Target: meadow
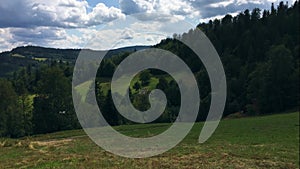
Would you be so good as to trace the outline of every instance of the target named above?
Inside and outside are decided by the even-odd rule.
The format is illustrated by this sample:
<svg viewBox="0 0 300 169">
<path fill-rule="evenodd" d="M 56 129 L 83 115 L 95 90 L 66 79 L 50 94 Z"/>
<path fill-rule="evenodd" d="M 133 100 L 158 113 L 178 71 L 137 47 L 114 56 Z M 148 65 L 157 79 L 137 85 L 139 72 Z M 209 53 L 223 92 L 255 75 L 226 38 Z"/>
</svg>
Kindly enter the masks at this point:
<svg viewBox="0 0 300 169">
<path fill-rule="evenodd" d="M 176 169 L 217 168 L 283 168 L 287 169 L 299 168 L 299 112 L 235 119 L 223 119 L 216 131 L 210 139 L 204 145 L 197 142 L 203 123 L 196 123 L 191 131 L 188 135 L 181 143 L 171 150 L 158 156 L 144 159 L 129 159 L 117 156 L 110 153 L 97 146 L 82 130 L 75 130 L 21 138 L 22 139 L 14 139 L 0 138 L 0 168 L 30 168 L 34 169 L 47 168 L 110 168 L 115 169 L 124 168 L 128 169 L 141 168 L 159 168 L 163 169 L 168 168 Z M 149 137 L 162 132 L 168 128 L 171 124 L 145 124 L 141 125 L 132 125 L 115 127 L 116 130 L 126 135 L 136 137 Z"/>
</svg>

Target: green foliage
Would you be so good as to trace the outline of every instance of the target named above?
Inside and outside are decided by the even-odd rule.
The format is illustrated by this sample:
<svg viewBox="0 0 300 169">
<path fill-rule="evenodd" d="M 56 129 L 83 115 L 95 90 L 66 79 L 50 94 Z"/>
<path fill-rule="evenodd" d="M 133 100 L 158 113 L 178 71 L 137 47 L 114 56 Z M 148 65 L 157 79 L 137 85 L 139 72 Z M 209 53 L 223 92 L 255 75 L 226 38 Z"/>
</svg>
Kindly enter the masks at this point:
<svg viewBox="0 0 300 169">
<path fill-rule="evenodd" d="M 207 24 L 203 23 L 197 26 L 204 31 L 211 40 L 219 53 L 224 66 L 227 78 L 228 92 L 226 107 L 224 115 L 228 115 L 232 113 L 243 111 L 248 112 L 252 115 L 270 113 L 274 113 L 290 109 L 299 105 L 299 86 L 299 78 L 299 53 L 294 50 L 298 48 L 300 36 L 299 31 L 299 23 L 294 21 L 299 20 L 299 2 L 297 1 L 289 8 L 282 1 L 276 10 L 273 4 L 271 11 L 264 10 L 261 18 L 261 10 L 255 8 L 252 12 L 246 10 L 235 17 L 227 15 L 220 21 L 219 20 L 211 21 Z M 199 78 L 198 83 L 200 83 L 200 91 L 203 91 L 202 87 L 209 86 L 209 82 L 203 82 L 204 75 L 203 77 Z M 203 98 L 209 95 L 205 89 Z"/>
<path fill-rule="evenodd" d="M 0 79 L 0 101 L 1 99 L 0 106 L 0 136 L 19 137 L 24 136 L 25 132 L 25 130 L 23 127 L 24 119 L 21 111 L 20 106 L 17 101 L 18 101 L 18 99 L 17 95 L 14 90 L 12 84 L 6 80 Z"/>
<path fill-rule="evenodd" d="M 156 87 L 157 89 L 166 90 L 168 87 L 168 81 L 164 78 L 159 78 L 159 82 Z"/>
<path fill-rule="evenodd" d="M 141 87 L 141 86 L 139 82 L 138 81 L 134 84 L 133 89 L 135 89 L 136 91 L 142 88 Z"/>
<path fill-rule="evenodd" d="M 151 76 L 149 72 L 147 71 L 143 71 L 140 75 L 139 77 L 141 81 L 141 85 L 143 86 L 147 86 L 150 82 Z"/>
<path fill-rule="evenodd" d="M 112 61 L 110 60 L 104 60 L 100 67 L 101 71 L 102 70 L 100 74 L 101 77 L 112 77 L 112 76 L 115 71 L 116 67 Z"/>
<path fill-rule="evenodd" d="M 37 96 L 34 101 L 34 108 L 33 115 L 34 131 L 37 133 L 44 133 L 70 129 L 73 129 L 77 127 L 76 115 L 73 107 L 71 93 L 71 84 L 67 77 L 65 77 L 64 73 L 59 67 L 53 66 L 55 67 L 45 68 L 42 72 L 42 77 L 38 84 L 38 90 L 39 92 Z"/>
<path fill-rule="evenodd" d="M 298 84 L 294 76 L 294 72 L 297 71 L 295 66 L 293 63 L 293 59 L 290 51 L 282 45 L 271 47 L 269 51 L 267 52 L 268 60 L 267 62 L 257 65 L 254 71 L 250 74 L 249 79 L 249 84 L 247 90 L 248 97 L 257 109 L 256 111 L 261 114 L 266 113 L 279 112 L 294 107 L 298 105 L 297 99 L 299 96 L 293 94 L 298 92 L 298 87 L 296 87 L 294 83 Z"/>
<path fill-rule="evenodd" d="M 109 124 L 113 126 L 118 125 L 119 120 L 118 117 L 117 111 L 113 103 L 112 98 L 111 92 L 109 89 L 107 97 L 105 98 L 104 103 L 102 103 L 103 106 L 101 107 L 101 111 L 104 117 L 107 121 Z"/>
</svg>

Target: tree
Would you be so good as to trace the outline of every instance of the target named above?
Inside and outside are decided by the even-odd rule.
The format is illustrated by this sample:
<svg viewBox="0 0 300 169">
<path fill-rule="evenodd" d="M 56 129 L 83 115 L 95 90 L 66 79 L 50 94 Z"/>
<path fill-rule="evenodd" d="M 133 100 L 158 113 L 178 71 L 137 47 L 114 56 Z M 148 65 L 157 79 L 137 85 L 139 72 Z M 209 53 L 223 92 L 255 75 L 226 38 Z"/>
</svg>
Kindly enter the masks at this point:
<svg viewBox="0 0 300 169">
<path fill-rule="evenodd" d="M 271 47 L 267 54 L 269 58 L 268 63 L 267 78 L 265 83 L 267 84 L 266 89 L 268 92 L 268 97 L 270 100 L 269 105 L 272 106 L 271 111 L 275 112 L 279 112 L 285 110 L 290 102 L 293 102 L 289 96 L 291 96 L 293 92 L 294 92 L 298 91 L 296 89 L 292 87 L 294 82 L 291 78 L 294 69 L 292 55 L 291 56 L 291 51 L 288 49 L 283 45 L 278 45 L 280 46 L 275 46 Z"/>
<path fill-rule="evenodd" d="M 137 91 L 142 88 L 141 87 L 141 86 L 139 82 L 138 81 L 134 84 L 133 89 L 135 89 Z"/>
<path fill-rule="evenodd" d="M 16 137 L 20 137 L 25 135 L 25 130 L 23 127 L 23 123 L 24 121 L 21 110 L 20 111 L 20 106 L 17 102 L 18 98 L 11 83 L 5 80 L 1 79 L 0 80 L 0 101 L 1 99 L 0 106 L 0 136 Z"/>
<path fill-rule="evenodd" d="M 103 114 L 103 115 L 106 120 L 110 125 L 114 126 L 118 124 L 118 116 L 117 111 L 115 107 L 112 99 L 111 90 L 109 90 L 108 93 L 107 98 L 106 96 L 104 104 L 101 110 Z"/>
<path fill-rule="evenodd" d="M 222 20 L 222 25 L 227 25 L 232 23 L 232 21 L 233 17 L 230 15 L 226 15 Z"/>
<path fill-rule="evenodd" d="M 140 75 L 141 85 L 144 86 L 148 85 L 150 81 L 151 77 L 150 73 L 147 71 L 143 71 Z"/>
<path fill-rule="evenodd" d="M 55 66 L 42 70 L 42 74 L 41 79 L 38 84 L 38 90 L 39 92 L 37 97 L 35 98 L 34 103 L 33 120 L 34 124 L 34 131 L 37 133 L 42 133 L 53 132 L 57 131 L 77 128 L 78 124 L 75 112 L 73 107 L 71 93 L 71 84 L 67 77 L 64 76 L 64 71 Z"/>
<path fill-rule="evenodd" d="M 101 71 L 100 76 L 105 77 L 112 77 L 114 72 L 116 68 L 116 67 L 112 61 L 110 60 L 104 60 L 102 64 L 100 66 Z"/>
<path fill-rule="evenodd" d="M 266 100 L 266 94 L 267 94 L 265 90 L 266 89 L 265 84 L 266 86 L 266 78 L 267 64 L 264 63 L 258 64 L 255 69 L 249 76 L 249 84 L 247 87 L 247 99 L 249 104 L 246 106 L 247 110 L 246 114 L 253 115 L 259 114 L 265 112 L 266 106 L 269 106 L 266 104 L 268 104 Z"/>
<path fill-rule="evenodd" d="M 166 90 L 168 87 L 168 81 L 164 78 L 159 78 L 159 82 L 156 87 L 157 89 Z"/>
<path fill-rule="evenodd" d="M 292 78 L 294 78 L 294 71 L 296 71 L 293 66 L 291 53 L 284 45 L 272 46 L 268 52 L 267 51 L 268 61 L 262 64 L 258 64 L 253 72 L 250 74 L 249 79 L 250 79 L 249 84 L 247 91 L 249 100 L 253 105 L 255 107 L 251 109 L 258 113 L 263 114 L 267 113 L 276 112 L 280 112 L 297 105 L 298 97 L 292 94 L 298 91 L 297 87 L 295 87 L 296 80 Z"/>
<path fill-rule="evenodd" d="M 255 10 L 254 8 L 251 14 L 251 20 L 255 22 L 259 20 L 261 15 L 261 10 L 259 8 L 255 8 Z"/>
</svg>

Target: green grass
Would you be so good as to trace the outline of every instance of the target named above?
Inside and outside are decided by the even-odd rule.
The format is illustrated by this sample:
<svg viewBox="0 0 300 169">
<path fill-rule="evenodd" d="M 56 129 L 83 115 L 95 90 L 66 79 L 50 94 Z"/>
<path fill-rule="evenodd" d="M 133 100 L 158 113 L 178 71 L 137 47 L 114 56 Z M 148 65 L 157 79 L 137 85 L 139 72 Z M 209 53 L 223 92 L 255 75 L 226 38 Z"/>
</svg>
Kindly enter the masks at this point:
<svg viewBox="0 0 300 169">
<path fill-rule="evenodd" d="M 18 54 L 13 54 L 10 56 L 14 57 L 21 58 L 27 58 L 25 56 Z"/>
<path fill-rule="evenodd" d="M 42 58 L 32 57 L 32 59 L 38 61 L 42 62 L 48 60 L 48 58 Z"/>
<path fill-rule="evenodd" d="M 130 159 L 119 157 L 105 151 L 93 143 L 85 134 L 82 130 L 68 131 L 19 139 L 0 139 L 0 168 L 111 168 L 115 169 L 122 168 L 176 168 L 180 169 L 201 168 L 286 168 L 299 168 L 299 112 L 293 113 L 248 118 L 223 120 L 211 138 L 205 144 L 198 144 L 197 142 L 203 123 L 197 123 L 187 137 L 178 145 L 173 149 L 165 153 L 155 157 L 143 159 Z M 171 124 L 149 124 L 144 125 L 119 126 L 115 129 L 126 135 L 137 137 L 146 137 L 161 133 L 168 128 Z"/>
<path fill-rule="evenodd" d="M 92 81 L 87 81 L 75 87 L 75 89 L 78 93 L 79 94 L 82 96 L 82 100 L 83 102 L 86 98 L 86 96 L 89 90 L 92 83 Z"/>
<path fill-rule="evenodd" d="M 110 82 L 105 82 L 107 83 L 102 83 L 100 84 L 102 91 L 105 96 L 107 95 L 109 90 L 111 90 L 111 87 Z"/>
</svg>

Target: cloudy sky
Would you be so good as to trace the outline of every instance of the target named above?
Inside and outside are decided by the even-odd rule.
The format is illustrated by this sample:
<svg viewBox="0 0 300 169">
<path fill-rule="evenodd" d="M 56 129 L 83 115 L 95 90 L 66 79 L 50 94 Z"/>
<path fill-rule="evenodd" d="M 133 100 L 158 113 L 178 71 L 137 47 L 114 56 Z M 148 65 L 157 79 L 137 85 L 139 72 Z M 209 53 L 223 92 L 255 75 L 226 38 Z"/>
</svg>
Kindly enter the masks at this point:
<svg viewBox="0 0 300 169">
<path fill-rule="evenodd" d="M 163 38 L 170 36 L 174 33 L 181 33 L 195 26 L 200 22 L 207 21 L 212 18 L 221 17 L 228 13 L 235 14 L 248 8 L 251 9 L 258 7 L 264 9 L 269 9 L 272 2 L 278 4 L 279 0 L 175 0 L 8 0 L 0 0 L 0 51 L 6 51 L 18 46 L 31 45 L 60 48 L 80 48 L 87 47 L 97 49 L 107 49 L 131 45 L 148 45 L 157 43 Z M 288 0 L 291 5 L 295 0 Z"/>
</svg>

